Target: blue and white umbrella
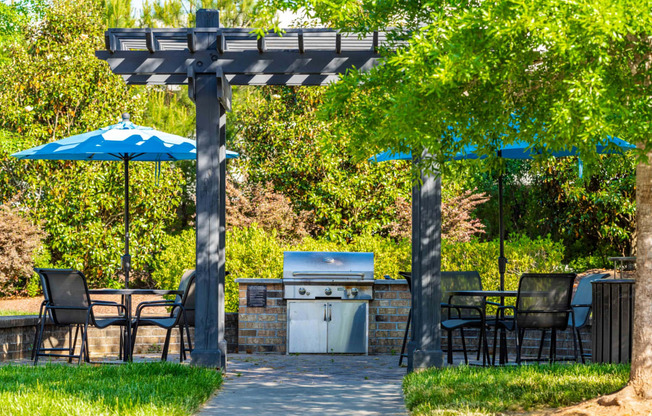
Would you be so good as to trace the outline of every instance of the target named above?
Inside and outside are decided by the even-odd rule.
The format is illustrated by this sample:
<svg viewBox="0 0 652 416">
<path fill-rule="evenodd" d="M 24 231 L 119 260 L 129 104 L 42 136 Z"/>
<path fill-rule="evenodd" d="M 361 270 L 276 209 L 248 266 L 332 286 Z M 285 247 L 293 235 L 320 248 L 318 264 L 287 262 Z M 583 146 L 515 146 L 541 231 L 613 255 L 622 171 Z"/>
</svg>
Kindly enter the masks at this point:
<svg viewBox="0 0 652 416">
<path fill-rule="evenodd" d="M 129 161 L 150 161 L 155 162 L 189 160 L 196 160 L 196 142 L 176 135 L 158 131 L 149 127 L 138 126 L 130 122 L 128 114 L 123 114 L 123 121 L 119 123 L 90 132 L 77 135 L 22 151 L 11 155 L 19 159 L 72 160 L 103 161 L 123 161 L 125 172 L 125 205 L 124 209 L 125 225 L 125 253 L 122 259 L 122 266 L 125 273 L 125 282 L 127 289 L 129 282 L 130 258 L 129 249 Z M 226 150 L 226 159 L 239 157 L 238 153 Z"/>
<path fill-rule="evenodd" d="M 532 159 L 543 152 L 525 141 L 516 140 L 512 143 L 508 144 L 502 146 L 496 150 L 499 157 L 510 159 Z M 503 209 L 503 190 L 502 175 L 500 175 L 498 180 L 499 202 L 499 231 L 500 253 L 498 261 L 500 278 L 500 289 L 504 291 L 504 277 L 507 260 L 504 251 L 504 232 Z M 634 149 L 636 146 L 618 138 L 609 136 L 595 148 L 598 154 L 622 154 L 627 151 Z M 395 152 L 391 150 L 386 150 L 367 159 L 372 162 L 381 162 L 395 160 L 412 160 L 412 152 Z M 467 145 L 450 160 L 456 160 L 484 158 L 484 155 L 478 155 L 476 146 Z M 572 146 L 571 148 L 554 151 L 548 151 L 547 154 L 556 157 L 566 157 L 578 155 L 578 149 Z"/>
</svg>

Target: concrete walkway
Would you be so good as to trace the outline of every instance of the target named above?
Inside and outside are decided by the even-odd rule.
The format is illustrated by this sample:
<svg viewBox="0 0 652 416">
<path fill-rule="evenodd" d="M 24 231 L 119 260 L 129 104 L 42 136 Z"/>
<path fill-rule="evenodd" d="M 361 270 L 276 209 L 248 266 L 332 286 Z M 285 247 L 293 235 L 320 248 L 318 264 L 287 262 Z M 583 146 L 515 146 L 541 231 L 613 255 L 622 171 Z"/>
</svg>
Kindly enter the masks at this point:
<svg viewBox="0 0 652 416">
<path fill-rule="evenodd" d="M 222 389 L 199 411 L 198 416 L 220 415 L 257 416 L 309 415 L 345 415 L 350 416 L 385 415 L 407 415 L 402 393 L 402 379 L 407 369 L 397 367 L 398 356 L 296 355 L 258 355 L 230 354 L 228 358 L 227 372 Z"/>
</svg>

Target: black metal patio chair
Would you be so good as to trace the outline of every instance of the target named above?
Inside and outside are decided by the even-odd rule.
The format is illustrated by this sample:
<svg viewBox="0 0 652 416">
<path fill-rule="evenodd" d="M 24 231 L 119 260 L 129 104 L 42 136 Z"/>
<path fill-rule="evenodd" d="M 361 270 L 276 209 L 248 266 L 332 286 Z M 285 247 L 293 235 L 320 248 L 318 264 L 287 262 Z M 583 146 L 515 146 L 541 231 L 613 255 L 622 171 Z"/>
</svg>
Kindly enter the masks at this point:
<svg viewBox="0 0 652 416">
<path fill-rule="evenodd" d="M 192 351 L 192 346 L 189 327 L 195 327 L 195 270 L 187 270 L 180 280 L 179 291 L 183 291 L 183 295 L 177 295 L 176 299 L 172 301 L 153 301 L 141 302 L 138 306 L 136 312 L 136 317 L 132 326 L 132 340 L 131 344 L 132 352 L 136 341 L 137 331 L 140 326 L 156 326 L 162 328 L 167 329 L 166 339 L 164 344 L 161 359 L 166 362 L 172 330 L 176 327 L 179 327 L 180 352 L 180 362 L 186 359 L 186 352 Z M 149 308 L 160 308 L 165 307 L 172 309 L 167 316 L 142 316 L 143 311 Z M 188 347 L 186 348 L 184 337 L 184 330 L 185 328 Z"/>
<path fill-rule="evenodd" d="M 573 308 L 575 321 L 574 324 L 575 329 L 573 336 L 577 338 L 577 344 L 579 347 L 579 356 L 584 364 L 585 358 L 592 356 L 589 354 L 585 354 L 582 343 L 580 330 L 588 325 L 590 320 L 592 305 L 592 282 L 598 280 L 608 277 L 609 273 L 602 273 L 600 274 L 590 274 L 580 279 L 571 302 L 571 307 Z M 538 354 L 538 360 L 541 360 L 546 331 L 545 328 L 542 332 Z M 573 322 L 571 322 L 572 317 L 569 317 L 568 327 L 573 328 Z M 550 346 L 552 349 L 552 333 Z"/>
<path fill-rule="evenodd" d="M 497 341 L 497 334 L 499 330 L 514 331 L 516 344 L 516 361 L 518 365 L 522 361 L 521 353 L 522 343 L 525 331 L 529 329 L 546 330 L 552 330 L 549 361 L 553 362 L 556 357 L 555 344 L 557 330 L 565 330 L 570 324 L 574 333 L 574 312 L 571 306 L 572 289 L 576 274 L 572 273 L 562 274 L 544 274 L 526 273 L 520 277 L 516 306 L 500 306 L 496 315 L 494 333 L 494 351 L 491 363 L 495 364 Z M 575 358 L 577 361 L 577 349 L 575 337 L 573 337 L 575 348 Z M 508 310 L 512 311 L 512 316 L 504 315 Z"/>
<path fill-rule="evenodd" d="M 486 334 L 485 308 L 487 303 L 484 297 L 470 296 L 450 296 L 447 292 L 465 290 L 482 290 L 482 283 L 480 275 L 477 271 L 442 271 L 441 276 L 441 328 L 446 331 L 448 340 L 447 351 L 447 360 L 450 365 L 453 361 L 453 352 L 463 351 L 465 361 L 468 365 L 468 358 L 464 328 L 476 328 L 480 330 L 480 336 L 478 340 L 477 358 L 478 360 L 484 346 L 483 365 L 488 354 Z M 456 329 L 460 330 L 462 350 L 454 350 L 452 334 Z"/>
<path fill-rule="evenodd" d="M 91 301 L 85 277 L 80 271 L 69 269 L 35 269 L 42 281 L 45 300 L 41 315 L 38 334 L 35 343 L 35 350 L 33 354 L 34 366 L 38 363 L 39 357 L 44 356 L 66 358 L 70 360 L 77 357 L 80 364 L 83 357 L 86 362 L 90 362 L 88 347 L 88 326 L 94 326 L 101 329 L 113 325 L 125 326 L 128 334 L 130 327 L 130 323 L 126 316 L 126 307 L 116 302 L 106 301 Z M 69 348 L 46 348 L 42 346 L 45 324 L 49 319 L 55 327 L 69 327 Z M 93 309 L 98 306 L 115 306 L 118 310 L 118 315 L 110 316 L 96 317 Z M 79 351 L 79 355 L 75 355 L 75 348 L 79 331 L 81 331 L 81 345 Z M 72 326 L 76 327 L 74 341 L 72 337 Z M 59 353 L 67 350 L 68 354 Z"/>
</svg>

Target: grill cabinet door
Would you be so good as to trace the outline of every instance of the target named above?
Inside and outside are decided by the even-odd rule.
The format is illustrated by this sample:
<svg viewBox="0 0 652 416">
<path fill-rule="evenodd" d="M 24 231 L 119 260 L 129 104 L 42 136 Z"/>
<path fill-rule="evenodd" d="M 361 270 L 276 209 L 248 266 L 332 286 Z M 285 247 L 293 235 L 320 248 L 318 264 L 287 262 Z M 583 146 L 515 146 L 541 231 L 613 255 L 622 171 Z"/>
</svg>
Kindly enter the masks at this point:
<svg viewBox="0 0 652 416">
<path fill-rule="evenodd" d="M 329 319 L 328 326 L 328 343 L 327 348 L 329 353 L 367 353 L 367 345 L 368 337 L 367 333 L 368 317 L 368 301 L 328 301 L 328 307 L 329 309 L 327 319 Z"/>
<path fill-rule="evenodd" d="M 327 323 L 325 319 L 327 307 L 327 302 L 319 301 L 287 301 L 288 315 L 287 314 L 288 323 L 288 353 L 327 353 Z"/>
</svg>

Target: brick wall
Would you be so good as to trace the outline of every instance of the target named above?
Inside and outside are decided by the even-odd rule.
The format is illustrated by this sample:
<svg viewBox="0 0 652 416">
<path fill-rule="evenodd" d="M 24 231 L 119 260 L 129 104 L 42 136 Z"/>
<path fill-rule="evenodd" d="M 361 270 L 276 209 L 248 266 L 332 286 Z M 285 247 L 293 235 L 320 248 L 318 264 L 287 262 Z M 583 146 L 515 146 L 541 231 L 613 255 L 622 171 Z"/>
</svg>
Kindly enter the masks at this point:
<svg viewBox="0 0 652 416">
<path fill-rule="evenodd" d="M 34 340 L 37 317 L 33 316 L 18 316 L 16 317 L 0 317 L 0 360 L 29 358 Z M 89 349 L 92 358 L 118 356 L 120 327 L 110 327 L 102 330 L 94 328 L 89 329 Z M 138 331 L 134 354 L 152 353 L 157 354 L 161 353 L 165 340 L 166 330 L 155 327 L 141 327 Z M 68 344 L 68 330 L 64 328 L 58 328 L 48 325 L 44 334 L 44 347 L 60 347 Z M 229 352 L 237 352 L 237 335 L 238 317 L 236 313 L 226 314 L 226 326 L 225 335 L 227 340 Z M 178 330 L 174 330 L 170 341 L 169 354 L 176 354 L 179 350 Z M 194 329 L 191 327 L 191 337 L 194 337 Z M 78 345 L 82 342 L 78 339 Z"/>
<path fill-rule="evenodd" d="M 283 288 L 282 279 L 238 279 L 239 287 L 239 306 L 238 351 L 242 353 L 286 353 L 287 323 L 286 302 L 283 298 Z M 411 296 L 405 280 L 376 280 L 374 286 L 374 297 L 369 306 L 369 346 L 368 350 L 370 354 L 396 354 L 400 353 L 411 302 Z M 253 285 L 267 287 L 267 306 L 263 308 L 247 307 L 247 288 Z M 537 356 L 541 331 L 526 331 L 522 353 L 527 356 Z M 573 352 L 573 342 L 569 331 L 564 331 L 557 334 L 557 356 L 571 356 Z M 469 351 L 477 347 L 478 331 L 473 329 L 465 329 L 465 337 Z M 582 341 L 586 354 L 591 352 L 591 334 L 590 327 L 582 329 Z M 453 342 L 455 350 L 462 348 L 460 330 L 453 332 Z M 508 333 L 508 345 L 510 356 L 515 355 L 513 333 Z M 447 350 L 448 339 L 445 332 L 442 332 L 442 349 Z M 549 345 L 549 333 L 544 342 L 543 356 L 547 356 Z M 489 334 L 489 346 L 493 347 L 493 336 Z"/>
<path fill-rule="evenodd" d="M 281 279 L 237 279 L 239 286 L 239 314 L 238 333 L 238 351 L 242 353 L 254 353 L 267 352 L 284 354 L 286 350 L 287 327 L 286 302 L 283 298 L 283 287 Z M 267 307 L 247 307 L 247 290 L 249 286 L 266 286 Z"/>
<path fill-rule="evenodd" d="M 411 303 L 411 296 L 405 280 L 376 280 L 374 287 L 374 299 L 370 302 L 369 313 L 369 354 L 387 354 L 400 352 Z"/>
</svg>

